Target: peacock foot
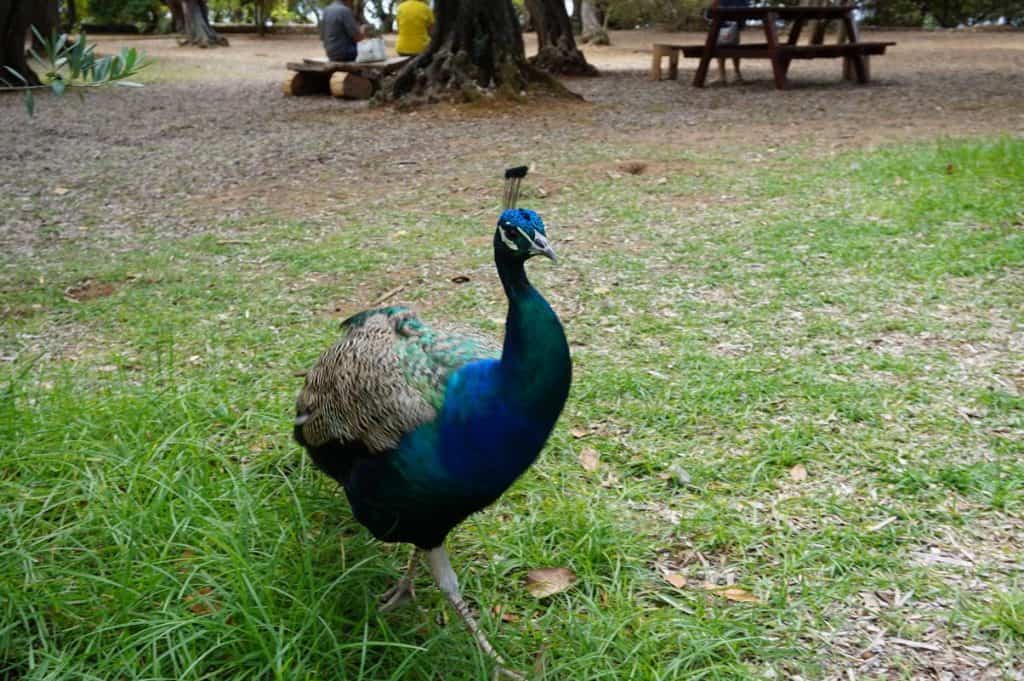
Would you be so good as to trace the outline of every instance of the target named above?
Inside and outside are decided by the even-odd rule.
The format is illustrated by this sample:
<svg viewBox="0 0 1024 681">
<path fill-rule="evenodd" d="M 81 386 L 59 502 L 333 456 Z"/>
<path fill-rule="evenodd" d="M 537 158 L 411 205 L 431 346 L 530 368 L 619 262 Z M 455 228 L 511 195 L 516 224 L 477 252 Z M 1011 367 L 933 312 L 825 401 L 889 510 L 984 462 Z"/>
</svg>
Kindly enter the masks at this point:
<svg viewBox="0 0 1024 681">
<path fill-rule="evenodd" d="M 415 598 L 415 593 L 412 580 L 404 576 L 398 580 L 398 582 L 381 595 L 379 599 L 381 603 L 378 610 L 383 613 L 390 612 L 407 601 Z"/>
<path fill-rule="evenodd" d="M 497 681 L 502 678 L 511 679 L 515 681 L 526 681 L 526 677 L 520 673 L 506 668 L 499 665 L 495 667 L 493 677 L 494 681 Z"/>
</svg>

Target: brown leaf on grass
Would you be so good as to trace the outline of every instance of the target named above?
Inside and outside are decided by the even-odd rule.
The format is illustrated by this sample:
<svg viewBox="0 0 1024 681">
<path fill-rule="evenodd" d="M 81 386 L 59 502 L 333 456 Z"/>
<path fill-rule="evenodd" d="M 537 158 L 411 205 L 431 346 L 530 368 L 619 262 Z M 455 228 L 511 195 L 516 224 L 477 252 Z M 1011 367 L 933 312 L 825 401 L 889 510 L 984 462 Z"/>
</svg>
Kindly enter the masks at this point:
<svg viewBox="0 0 1024 681">
<path fill-rule="evenodd" d="M 186 574 L 189 570 L 188 566 L 191 562 L 195 555 L 193 551 L 186 549 L 176 561 L 179 565 L 176 571 L 180 574 Z"/>
<path fill-rule="evenodd" d="M 200 616 L 209 614 L 219 609 L 219 604 L 211 601 L 210 597 L 213 592 L 213 587 L 208 586 L 201 588 L 192 594 L 187 595 L 183 598 L 183 602 L 188 605 L 189 610 L 194 614 Z"/>
<path fill-rule="evenodd" d="M 599 453 L 592 448 L 584 448 L 579 455 L 579 461 L 582 467 L 587 471 L 594 472 L 599 466 Z"/>
<path fill-rule="evenodd" d="M 116 290 L 116 285 L 106 282 L 98 282 L 92 279 L 84 279 L 78 283 L 65 289 L 64 294 L 65 299 L 75 302 L 82 302 L 112 295 Z"/>
<path fill-rule="evenodd" d="M 567 568 L 541 568 L 528 571 L 526 581 L 526 589 L 528 593 L 536 598 L 542 598 L 559 593 L 569 588 L 577 579 L 575 573 Z"/>
<path fill-rule="evenodd" d="M 669 573 L 664 575 L 664 579 L 673 586 L 677 588 L 684 588 L 687 584 L 687 578 L 683 575 L 676 573 Z"/>
<path fill-rule="evenodd" d="M 570 436 L 576 439 L 580 439 L 585 437 L 591 433 L 588 429 L 581 427 L 575 427 L 570 430 Z"/>
<path fill-rule="evenodd" d="M 789 475 L 792 480 L 797 482 L 801 482 L 807 479 L 807 471 L 803 464 L 798 464 L 789 469 Z"/>
<path fill-rule="evenodd" d="M 457 275 L 450 278 L 453 283 L 459 284 L 466 283 L 470 281 L 470 277 L 465 275 Z"/>
<path fill-rule="evenodd" d="M 520 617 L 512 613 L 505 612 L 505 606 L 496 603 L 491 609 L 494 616 L 499 618 L 502 622 L 511 623 L 519 622 Z"/>
<path fill-rule="evenodd" d="M 760 601 L 756 596 L 745 590 L 737 587 L 727 587 L 725 588 L 713 588 L 709 589 L 710 592 L 731 601 L 739 602 L 760 603 Z"/>
</svg>

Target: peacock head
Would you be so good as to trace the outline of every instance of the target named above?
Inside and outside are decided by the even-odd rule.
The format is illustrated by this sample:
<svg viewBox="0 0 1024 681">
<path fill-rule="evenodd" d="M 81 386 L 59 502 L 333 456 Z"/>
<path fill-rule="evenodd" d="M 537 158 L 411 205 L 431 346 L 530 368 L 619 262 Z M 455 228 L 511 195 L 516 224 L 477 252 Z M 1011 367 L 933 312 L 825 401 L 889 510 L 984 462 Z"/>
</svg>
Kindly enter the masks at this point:
<svg viewBox="0 0 1024 681">
<path fill-rule="evenodd" d="M 555 254 L 546 236 L 543 221 L 535 211 L 522 208 L 511 208 L 503 211 L 498 221 L 495 237 L 495 250 L 500 254 L 524 261 L 536 255 L 542 255 L 554 261 L 556 260 Z"/>
</svg>

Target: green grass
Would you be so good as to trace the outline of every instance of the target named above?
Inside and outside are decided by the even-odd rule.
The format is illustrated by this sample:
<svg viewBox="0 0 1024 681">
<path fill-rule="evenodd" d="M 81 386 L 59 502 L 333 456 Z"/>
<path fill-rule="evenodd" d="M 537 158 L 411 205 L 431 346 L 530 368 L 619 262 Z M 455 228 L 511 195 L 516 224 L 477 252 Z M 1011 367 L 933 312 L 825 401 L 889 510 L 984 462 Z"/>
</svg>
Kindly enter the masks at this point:
<svg viewBox="0 0 1024 681">
<path fill-rule="evenodd" d="M 891 638 L 983 647 L 1008 677 L 1024 658 L 1019 566 L 1024 490 L 1021 330 L 1024 323 L 1024 140 L 1007 138 L 933 143 L 839 156 L 824 164 L 795 154 L 758 173 L 727 157 L 692 161 L 700 173 L 595 180 L 532 202 L 546 217 L 561 266 L 532 265 L 532 277 L 562 314 L 575 352 L 575 385 L 565 414 L 541 460 L 500 502 L 453 533 L 450 548 L 467 596 L 480 607 L 485 628 L 512 665 L 546 679 L 733 679 L 837 674 L 873 643 L 865 620 Z M 223 225 L 243 237 L 225 243 L 214 234 L 161 242 L 111 258 L 101 241 L 7 263 L 0 280 L 5 295 L 0 350 L 0 679 L 478 679 L 491 669 L 431 587 L 421 579 L 417 605 L 383 616 L 374 599 L 398 574 L 405 550 L 377 544 L 352 521 L 343 497 L 289 439 L 295 370 L 308 366 L 337 333 L 332 311 L 353 312 L 395 287 L 429 319 L 454 319 L 498 333 L 504 306 L 479 221 L 415 210 L 423 195 L 374 216 L 353 208 L 338 217 L 345 230 L 283 218 Z M 528 568 L 569 566 L 580 578 L 571 590 L 538 602 L 521 587 Z M 888 646 L 883 661 L 892 674 L 912 679 L 922 664 L 919 650 Z M 112 294 L 74 303 L 63 291 L 86 278 L 113 284 Z M 732 602 L 698 586 L 734 582 L 761 602 Z M 585 149 L 579 155 L 597 162 L 643 155 L 643 149 Z M 576 460 L 584 446 L 600 452 L 600 470 L 586 473 Z M 688 577 L 681 590 L 663 581 L 661 569 Z M 458 287 L 449 277 L 465 272 L 472 280 Z M 515 621 L 503 622 L 490 609 L 497 605 Z M 891 606 L 872 611 L 872 593 Z"/>
</svg>

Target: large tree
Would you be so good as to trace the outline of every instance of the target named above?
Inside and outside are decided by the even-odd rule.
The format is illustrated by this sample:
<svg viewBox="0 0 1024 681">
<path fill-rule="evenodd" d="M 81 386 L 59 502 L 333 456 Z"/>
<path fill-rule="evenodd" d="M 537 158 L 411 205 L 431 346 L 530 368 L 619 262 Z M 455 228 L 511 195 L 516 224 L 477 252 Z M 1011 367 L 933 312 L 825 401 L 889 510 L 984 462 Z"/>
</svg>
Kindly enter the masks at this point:
<svg viewBox="0 0 1024 681">
<path fill-rule="evenodd" d="M 34 26 L 42 35 L 46 36 L 56 29 L 58 22 L 58 9 L 57 0 L 39 0 L 31 2 L 27 0 L 0 0 L 0 85 L 18 86 L 25 83 L 35 85 L 39 83 L 37 76 L 28 65 L 26 58 L 26 40 L 30 34 L 30 27 Z M 21 79 L 11 74 L 8 68 L 21 75 Z"/>
<path fill-rule="evenodd" d="M 179 43 L 183 45 L 190 44 L 205 48 L 213 46 L 228 46 L 228 40 L 218 32 L 214 30 L 209 20 L 209 13 L 207 0 L 165 0 L 172 13 L 176 30 L 181 36 Z"/>
<path fill-rule="evenodd" d="M 530 60 L 533 65 L 549 73 L 579 76 L 598 76 L 597 69 L 589 63 L 577 46 L 573 35 L 572 24 L 563 0 L 526 0 L 526 4 L 533 18 L 538 40 L 538 54 Z"/>
<path fill-rule="evenodd" d="M 382 94 L 386 99 L 416 102 L 455 98 L 471 101 L 488 91 L 515 97 L 526 91 L 533 85 L 562 94 L 574 96 L 551 76 L 527 63 L 519 20 L 510 0 L 437 0 L 435 4 L 436 22 L 429 47 L 402 69 Z"/>
</svg>

